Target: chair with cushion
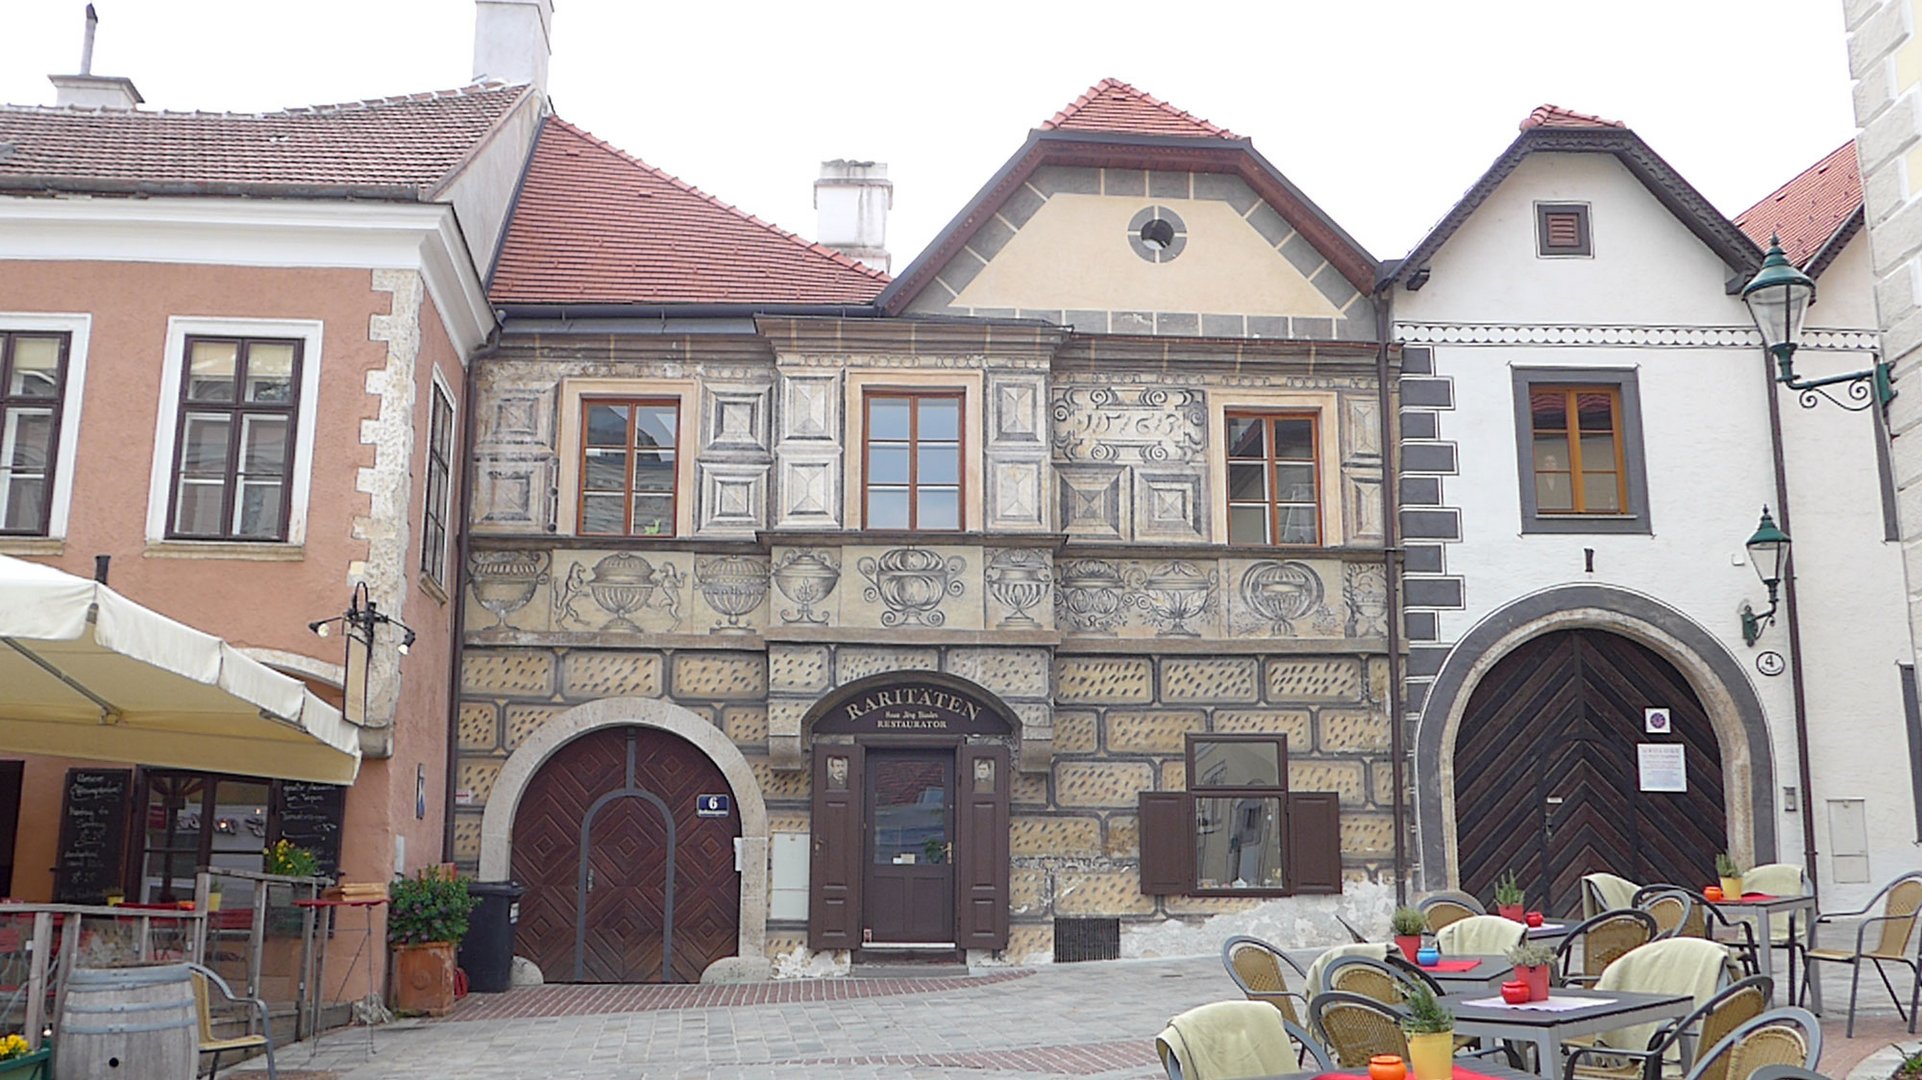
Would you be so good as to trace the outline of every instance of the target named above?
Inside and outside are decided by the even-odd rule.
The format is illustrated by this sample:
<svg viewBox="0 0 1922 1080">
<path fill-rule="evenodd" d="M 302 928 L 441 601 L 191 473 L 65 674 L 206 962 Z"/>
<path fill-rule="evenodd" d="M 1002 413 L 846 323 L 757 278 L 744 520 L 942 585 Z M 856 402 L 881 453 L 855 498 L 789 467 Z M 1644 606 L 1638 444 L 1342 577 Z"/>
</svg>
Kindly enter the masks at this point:
<svg viewBox="0 0 1922 1080">
<path fill-rule="evenodd" d="M 1304 996 L 1309 1000 L 1326 989 L 1323 979 L 1323 973 L 1330 964 L 1339 959 L 1351 956 L 1359 956 L 1382 961 L 1392 947 L 1384 942 L 1363 944 L 1345 944 L 1333 946 L 1323 951 L 1308 967 L 1303 980 Z"/>
<path fill-rule="evenodd" d="M 1768 1011 L 1747 1021 L 1719 1042 L 1699 1054 L 1686 1076 L 1686 1080 L 1704 1080 L 1717 1075 L 1723 1080 L 1753 1080 L 1764 1070 L 1778 1065 L 1813 1071 L 1820 1057 L 1822 1038 L 1819 1021 L 1808 1011 L 1793 1007 L 1783 1007 Z"/>
<path fill-rule="evenodd" d="M 1646 943 L 1618 957 L 1602 972 L 1594 987 L 1599 992 L 1617 991 L 1689 996 L 1695 1010 L 1704 1007 L 1729 984 L 1729 959 L 1725 949 L 1714 943 L 1692 938 L 1674 938 Z M 1645 1048 L 1656 1036 L 1663 1024 L 1652 1022 L 1611 1030 L 1598 1037 L 1597 1041 L 1617 1048 Z"/>
<path fill-rule="evenodd" d="M 1392 1007 L 1360 994 L 1330 991 L 1312 998 L 1309 1009 L 1311 1031 L 1318 1035 L 1337 1066 L 1344 1069 L 1365 1068 L 1371 1056 L 1388 1053 L 1407 1059 L 1408 1048 L 1399 1013 Z"/>
<path fill-rule="evenodd" d="M 1385 961 L 1359 956 L 1349 956 L 1335 959 L 1328 964 L 1322 973 L 1322 980 L 1326 991 L 1358 994 L 1391 1006 L 1398 1006 L 1406 1000 L 1407 992 L 1413 985 L 1404 974 Z"/>
<path fill-rule="evenodd" d="M 1486 910 L 1480 902 L 1467 893 L 1446 891 L 1431 894 L 1418 902 L 1417 908 L 1424 916 L 1429 933 L 1437 933 L 1442 927 L 1472 916 L 1486 914 Z"/>
<path fill-rule="evenodd" d="M 1283 1018 L 1276 1009 L 1257 1001 L 1227 1001 L 1203 1005 L 1173 1017 L 1154 1042 L 1168 1080 L 1238 1080 L 1301 1071 L 1303 1056 L 1312 1057 L 1317 1072 L 1327 1072 L 1334 1067 L 1323 1048 L 1306 1030 Z"/>
<path fill-rule="evenodd" d="M 1437 946 L 1444 956 L 1503 955 L 1522 941 L 1526 931 L 1525 925 L 1499 916 L 1477 915 L 1448 924 L 1436 933 Z"/>
<path fill-rule="evenodd" d="M 1248 1000 L 1264 1002 L 1279 1010 L 1284 1018 L 1292 1024 L 1301 1025 L 1307 997 L 1289 989 L 1287 972 L 1292 971 L 1297 978 L 1305 980 L 1306 974 L 1297 963 L 1275 946 L 1261 939 L 1245 935 L 1229 937 L 1222 947 L 1222 959 L 1227 972 Z"/>
<path fill-rule="evenodd" d="M 1640 1049 L 1618 1046 L 1606 1035 L 1568 1049 L 1564 1065 L 1564 1080 L 1661 1080 L 1665 1064 L 1680 1067 L 1690 1064 L 1689 1051 L 1711 1047 L 1766 1009 L 1774 989 L 1771 978 L 1757 975 L 1724 988 L 1682 1020 L 1663 1023 Z M 1699 1080 L 1726 1080 L 1720 1071 L 1711 1071 Z"/>
<path fill-rule="evenodd" d="M 1748 975 L 1759 972 L 1759 955 L 1754 927 L 1745 920 L 1729 918 L 1722 908 L 1697 891 L 1673 884 L 1648 885 L 1637 892 L 1635 906 L 1651 913 L 1664 928 L 1663 936 L 1670 936 L 1664 921 L 1664 911 L 1672 911 L 1677 903 L 1684 908 L 1679 935 L 1715 940 L 1724 945 L 1743 966 Z"/>
<path fill-rule="evenodd" d="M 209 1079 L 217 1076 L 222 1054 L 264 1048 L 269 1080 L 277 1080 L 277 1076 L 268 1007 L 262 999 L 239 997 L 217 973 L 201 965 L 190 963 L 198 1017 L 198 1050 L 201 1055 L 213 1054 Z M 211 993 L 215 988 L 222 995 L 224 1006 L 244 1006 L 250 1012 L 258 1014 L 259 1032 L 235 1037 L 220 1037 L 215 1034 Z"/>
<path fill-rule="evenodd" d="M 1744 893 L 1780 896 L 1803 896 L 1810 892 L 1807 876 L 1802 867 L 1784 862 L 1756 866 L 1744 874 L 1742 880 Z M 1808 927 L 1796 925 L 1794 912 L 1779 912 L 1769 916 L 1767 931 L 1772 947 L 1786 950 L 1788 954 L 1788 985 L 1792 991 L 1798 984 L 1796 979 L 1798 955 L 1805 947 Z M 1748 923 L 1744 921 L 1739 924 L 1748 928 Z"/>
<path fill-rule="evenodd" d="M 1822 925 L 1836 919 L 1867 916 L 1880 902 L 1883 914 L 1864 918 L 1858 925 L 1854 950 L 1816 948 L 1812 941 L 1806 951 L 1798 1003 L 1817 972 L 1817 963 L 1845 963 L 1852 967 L 1850 1000 L 1846 1037 L 1852 1037 L 1862 960 L 1872 963 L 1891 996 L 1899 1015 L 1907 1020 L 1909 1033 L 1916 1032 L 1915 1008 L 1922 997 L 1922 970 L 1919 966 L 1915 942 L 1918 912 L 1922 910 L 1922 870 L 1904 875 L 1888 884 L 1860 910 L 1820 914 L 1815 922 Z M 1899 996 L 1882 965 L 1893 962 L 1908 968 L 1915 979 L 1909 1010 L 1904 1014 Z"/>
<path fill-rule="evenodd" d="M 1573 927 L 1557 948 L 1553 969 L 1564 985 L 1593 985 L 1614 961 L 1653 940 L 1659 932 L 1657 922 L 1646 912 L 1632 907 L 1598 914 Z M 1576 961 L 1577 948 L 1580 952 L 1579 968 Z"/>
<path fill-rule="evenodd" d="M 1588 874 L 1581 878 L 1582 919 L 1591 919 L 1603 912 L 1633 907 L 1635 895 L 1639 887 L 1633 882 L 1614 874 L 1603 872 Z"/>
</svg>

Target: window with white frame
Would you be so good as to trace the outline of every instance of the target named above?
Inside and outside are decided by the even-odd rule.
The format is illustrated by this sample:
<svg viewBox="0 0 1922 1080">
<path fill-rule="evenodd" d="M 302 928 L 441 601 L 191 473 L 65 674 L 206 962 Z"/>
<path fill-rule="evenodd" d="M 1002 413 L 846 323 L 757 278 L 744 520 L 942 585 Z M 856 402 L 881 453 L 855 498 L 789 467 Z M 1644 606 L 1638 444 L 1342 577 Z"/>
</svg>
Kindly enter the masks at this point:
<svg viewBox="0 0 1922 1080">
<path fill-rule="evenodd" d="M 451 502 L 451 461 L 453 453 L 454 406 L 448 391 L 436 380 L 431 393 L 429 440 L 427 448 L 421 569 L 435 583 L 444 585 L 446 580 L 447 528 Z"/>
</svg>

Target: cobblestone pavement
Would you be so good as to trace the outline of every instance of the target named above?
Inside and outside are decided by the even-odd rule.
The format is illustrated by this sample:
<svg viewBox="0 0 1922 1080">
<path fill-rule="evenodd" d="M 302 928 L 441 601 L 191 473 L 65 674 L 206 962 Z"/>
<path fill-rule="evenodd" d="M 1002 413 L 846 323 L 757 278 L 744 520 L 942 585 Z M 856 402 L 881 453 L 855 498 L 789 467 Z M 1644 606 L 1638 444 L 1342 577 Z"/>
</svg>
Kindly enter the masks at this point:
<svg viewBox="0 0 1922 1080">
<path fill-rule="evenodd" d="M 548 987 L 540 991 L 474 998 L 449 1020 L 404 1023 L 376 1030 L 372 1057 L 361 1030 L 331 1033 L 315 1055 L 304 1044 L 283 1049 L 278 1063 L 286 1080 L 410 1080 L 414 1078 L 600 1080 L 809 1080 L 813 1078 L 967 1080 L 1147 1080 L 1161 1075 L 1150 1042 L 1169 1016 L 1201 1003 L 1235 997 L 1234 988 L 1214 957 L 1173 960 L 1098 962 L 997 973 L 984 978 L 912 980 L 824 980 L 745 987 Z M 1847 980 L 1832 972 L 1824 983 L 1830 1006 L 1822 1071 L 1840 1078 L 1859 1060 L 1897 1038 L 1907 1038 L 1878 982 L 1868 976 L 1854 1040 L 1841 1037 Z"/>
</svg>

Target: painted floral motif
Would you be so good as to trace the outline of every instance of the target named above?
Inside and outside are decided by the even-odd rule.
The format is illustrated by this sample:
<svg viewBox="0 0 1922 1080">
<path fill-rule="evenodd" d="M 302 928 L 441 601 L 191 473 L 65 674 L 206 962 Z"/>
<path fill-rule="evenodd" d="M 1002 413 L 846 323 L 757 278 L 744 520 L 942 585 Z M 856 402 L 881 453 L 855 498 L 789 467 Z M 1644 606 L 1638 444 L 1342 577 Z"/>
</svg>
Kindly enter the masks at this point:
<svg viewBox="0 0 1922 1080">
<path fill-rule="evenodd" d="M 1129 595 L 1130 602 L 1146 610 L 1162 637 L 1199 637 L 1201 633 L 1187 624 L 1214 610 L 1217 600 L 1218 571 L 1200 569 L 1194 562 L 1172 561 L 1160 565 L 1149 573 L 1135 567 L 1130 576 L 1130 583 L 1137 591 Z"/>
<path fill-rule="evenodd" d="M 946 596 L 962 596 L 966 586 L 961 576 L 966 571 L 966 560 L 959 556 L 944 558 L 938 553 L 924 548 L 906 547 L 887 550 L 879 558 L 863 557 L 857 562 L 857 570 L 871 583 L 862 591 L 866 601 L 880 603 L 884 608 L 880 620 L 884 628 L 912 624 L 936 627 L 945 624 L 946 616 L 938 607 Z"/>
<path fill-rule="evenodd" d="M 1386 637 L 1388 612 L 1385 568 L 1378 564 L 1360 563 L 1347 563 L 1344 568 L 1344 603 L 1347 610 L 1346 633 L 1352 637 Z"/>
<path fill-rule="evenodd" d="M 1077 633 L 1113 636 L 1116 628 L 1125 616 L 1124 603 L 1126 584 L 1119 569 L 1111 562 L 1095 559 L 1079 559 L 1066 562 L 1057 569 L 1058 585 L 1056 600 L 1057 617 Z"/>
</svg>

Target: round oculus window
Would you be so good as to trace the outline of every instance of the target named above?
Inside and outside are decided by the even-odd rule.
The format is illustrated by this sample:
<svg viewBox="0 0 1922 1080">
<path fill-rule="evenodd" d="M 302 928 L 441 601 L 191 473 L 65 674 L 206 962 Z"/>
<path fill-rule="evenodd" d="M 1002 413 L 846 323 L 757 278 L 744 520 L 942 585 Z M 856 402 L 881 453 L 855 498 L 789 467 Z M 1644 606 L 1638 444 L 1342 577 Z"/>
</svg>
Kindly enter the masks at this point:
<svg viewBox="0 0 1922 1080">
<path fill-rule="evenodd" d="M 1169 262 L 1178 257 L 1186 246 L 1186 223 L 1173 210 L 1161 205 L 1151 205 L 1137 212 L 1130 221 L 1128 232 L 1128 242 L 1137 255 L 1146 261 L 1158 264 Z"/>
</svg>

